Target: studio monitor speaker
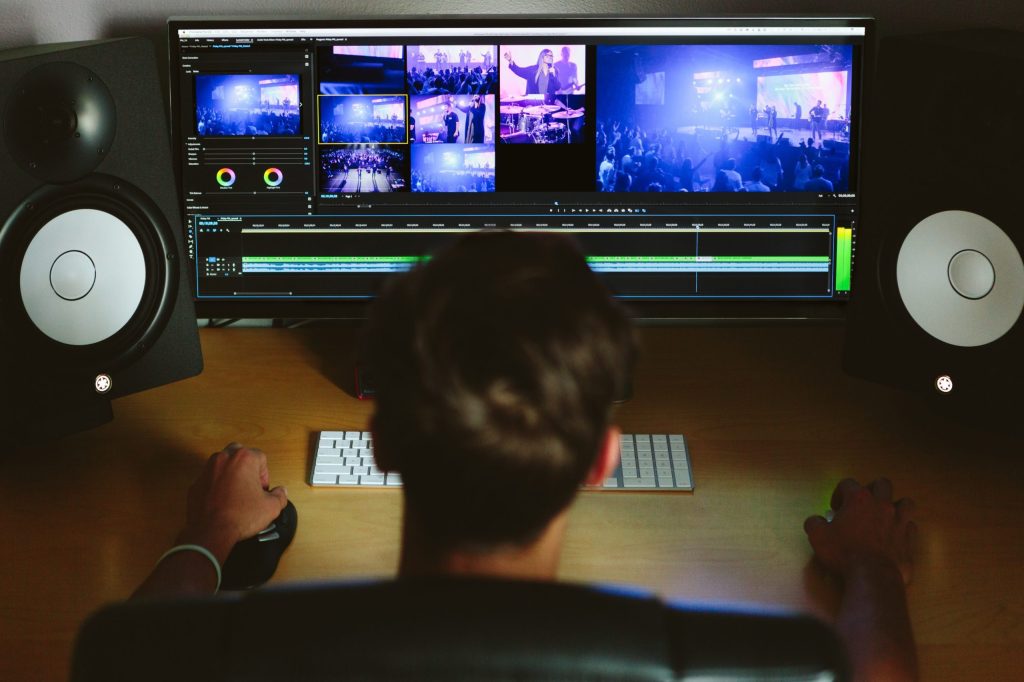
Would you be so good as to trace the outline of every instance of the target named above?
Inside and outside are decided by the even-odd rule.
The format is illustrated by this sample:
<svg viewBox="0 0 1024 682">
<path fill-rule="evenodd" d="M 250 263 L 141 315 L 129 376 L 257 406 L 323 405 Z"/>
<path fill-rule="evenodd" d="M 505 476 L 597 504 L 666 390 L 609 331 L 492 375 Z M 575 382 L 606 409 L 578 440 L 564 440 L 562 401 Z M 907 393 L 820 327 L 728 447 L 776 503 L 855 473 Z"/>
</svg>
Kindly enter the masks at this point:
<svg viewBox="0 0 1024 682">
<path fill-rule="evenodd" d="M 875 85 L 865 117 L 861 222 L 858 236 L 844 363 L 849 374 L 930 394 L 950 404 L 986 409 L 1016 398 L 1024 385 L 1024 225 L 1020 206 L 1024 152 L 1024 34 L 1012 30 L 983 30 L 884 39 L 880 50 Z"/>
<path fill-rule="evenodd" d="M 182 252 L 182 232 L 169 145 L 169 137 L 153 46 L 140 38 L 43 46 L 0 52 L 0 379 L 0 441 L 51 437 L 93 426 L 111 418 L 110 399 L 198 374 L 202 367 L 194 310 Z"/>
</svg>

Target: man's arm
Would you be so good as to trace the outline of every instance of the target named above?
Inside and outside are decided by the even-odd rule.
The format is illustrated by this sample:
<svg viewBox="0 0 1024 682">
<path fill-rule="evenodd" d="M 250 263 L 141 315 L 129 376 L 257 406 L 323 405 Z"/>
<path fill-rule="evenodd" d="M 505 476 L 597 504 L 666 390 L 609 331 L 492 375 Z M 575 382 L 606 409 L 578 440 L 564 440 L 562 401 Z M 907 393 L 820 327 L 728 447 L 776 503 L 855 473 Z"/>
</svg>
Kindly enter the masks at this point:
<svg viewBox="0 0 1024 682">
<path fill-rule="evenodd" d="M 222 567 L 235 543 L 258 534 L 276 518 L 287 503 L 287 494 L 283 487 L 269 488 L 269 473 L 265 454 L 260 450 L 232 443 L 210 457 L 202 473 L 189 489 L 186 524 L 177 539 L 177 545 L 197 545 L 209 551 Z M 137 598 L 212 594 L 216 588 L 217 572 L 208 557 L 197 551 L 187 550 L 173 553 L 161 560 L 131 598 Z"/>
<path fill-rule="evenodd" d="M 916 680 L 918 676 L 916 651 L 907 607 L 905 587 L 910 582 L 912 573 L 912 548 L 917 528 L 912 519 L 914 504 L 908 497 L 893 503 L 891 482 L 881 478 L 864 487 L 850 478 L 839 483 L 832 497 L 833 518 L 831 522 L 820 516 L 808 517 L 804 526 L 817 560 L 842 578 L 844 583 L 842 601 L 836 625 L 850 656 L 855 679 L 859 682 L 880 682 Z"/>
</svg>

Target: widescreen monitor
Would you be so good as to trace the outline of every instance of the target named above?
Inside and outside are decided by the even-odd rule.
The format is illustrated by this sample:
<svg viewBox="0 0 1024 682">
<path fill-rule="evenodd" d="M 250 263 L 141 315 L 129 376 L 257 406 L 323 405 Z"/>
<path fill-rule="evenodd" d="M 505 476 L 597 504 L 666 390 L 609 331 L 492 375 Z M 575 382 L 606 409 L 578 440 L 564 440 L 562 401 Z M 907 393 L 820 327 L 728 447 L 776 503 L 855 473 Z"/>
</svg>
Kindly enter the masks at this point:
<svg viewBox="0 0 1024 682">
<path fill-rule="evenodd" d="M 521 16 L 514 18 L 333 19 L 176 18 L 169 21 L 172 131 L 194 297 L 202 317 L 344 317 L 361 314 L 387 277 L 410 267 L 462 233 L 483 229 L 543 230 L 570 233 L 612 293 L 645 318 L 840 318 L 852 288 L 860 189 L 861 112 L 871 63 L 872 20 L 861 18 L 667 19 Z"/>
</svg>

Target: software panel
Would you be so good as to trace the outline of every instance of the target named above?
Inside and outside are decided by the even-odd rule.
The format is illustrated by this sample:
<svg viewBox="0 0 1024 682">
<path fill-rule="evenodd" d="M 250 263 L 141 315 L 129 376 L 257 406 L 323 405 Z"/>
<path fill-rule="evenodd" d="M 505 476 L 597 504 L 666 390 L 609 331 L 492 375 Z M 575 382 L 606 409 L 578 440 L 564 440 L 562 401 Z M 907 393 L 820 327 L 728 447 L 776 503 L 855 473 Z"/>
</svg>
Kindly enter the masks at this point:
<svg viewBox="0 0 1024 682">
<path fill-rule="evenodd" d="M 201 315 L 305 317 L 335 315 L 350 301 L 367 301 L 389 273 L 404 270 L 461 232 L 490 228 L 563 231 L 575 235 L 593 268 L 617 296 L 675 314 L 681 304 L 727 305 L 747 316 L 788 315 L 799 303 L 802 316 L 832 316 L 849 296 L 857 221 L 860 115 L 871 25 L 870 19 L 680 20 L 563 18 L 489 19 L 315 21 L 176 19 L 170 20 L 171 114 L 195 296 Z"/>
</svg>

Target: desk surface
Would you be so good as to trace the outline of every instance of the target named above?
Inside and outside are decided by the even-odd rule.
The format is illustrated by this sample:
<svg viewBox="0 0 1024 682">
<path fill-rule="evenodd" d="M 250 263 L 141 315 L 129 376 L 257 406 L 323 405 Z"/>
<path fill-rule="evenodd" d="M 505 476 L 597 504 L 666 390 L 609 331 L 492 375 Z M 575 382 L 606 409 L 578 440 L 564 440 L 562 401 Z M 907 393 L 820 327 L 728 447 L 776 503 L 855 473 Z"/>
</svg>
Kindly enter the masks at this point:
<svg viewBox="0 0 1024 682">
<path fill-rule="evenodd" d="M 917 499 L 921 532 L 916 578 L 908 597 L 925 680 L 1013 679 L 1024 670 L 1024 517 L 1019 439 L 933 415 L 924 404 L 900 392 L 847 378 L 840 370 L 841 327 L 689 328 L 644 328 L 634 399 L 619 410 L 619 422 L 627 432 L 684 432 L 689 440 L 696 489 L 693 494 L 590 492 L 582 494 L 572 514 L 561 571 L 563 579 L 636 585 L 678 600 L 765 604 L 807 610 L 830 618 L 838 603 L 836 587 L 811 564 L 802 519 L 827 508 L 832 486 L 847 474 L 865 481 L 884 473 L 894 481 L 896 493 Z M 299 512 L 299 529 L 272 582 L 393 576 L 399 539 L 400 492 L 396 490 L 323 490 L 306 485 L 311 440 L 318 429 L 363 429 L 372 406 L 347 396 L 331 378 L 347 375 L 335 358 L 349 357 L 355 330 L 312 330 L 228 329 L 201 332 L 206 369 L 200 377 L 116 401 L 114 423 L 46 446 L 0 455 L 0 519 L 4 532 L 0 577 L 0 680 L 66 680 L 73 638 L 83 617 L 104 603 L 125 598 L 144 577 L 183 523 L 186 489 L 210 453 L 234 439 L 267 451 L 273 484 L 285 484 Z"/>
</svg>

